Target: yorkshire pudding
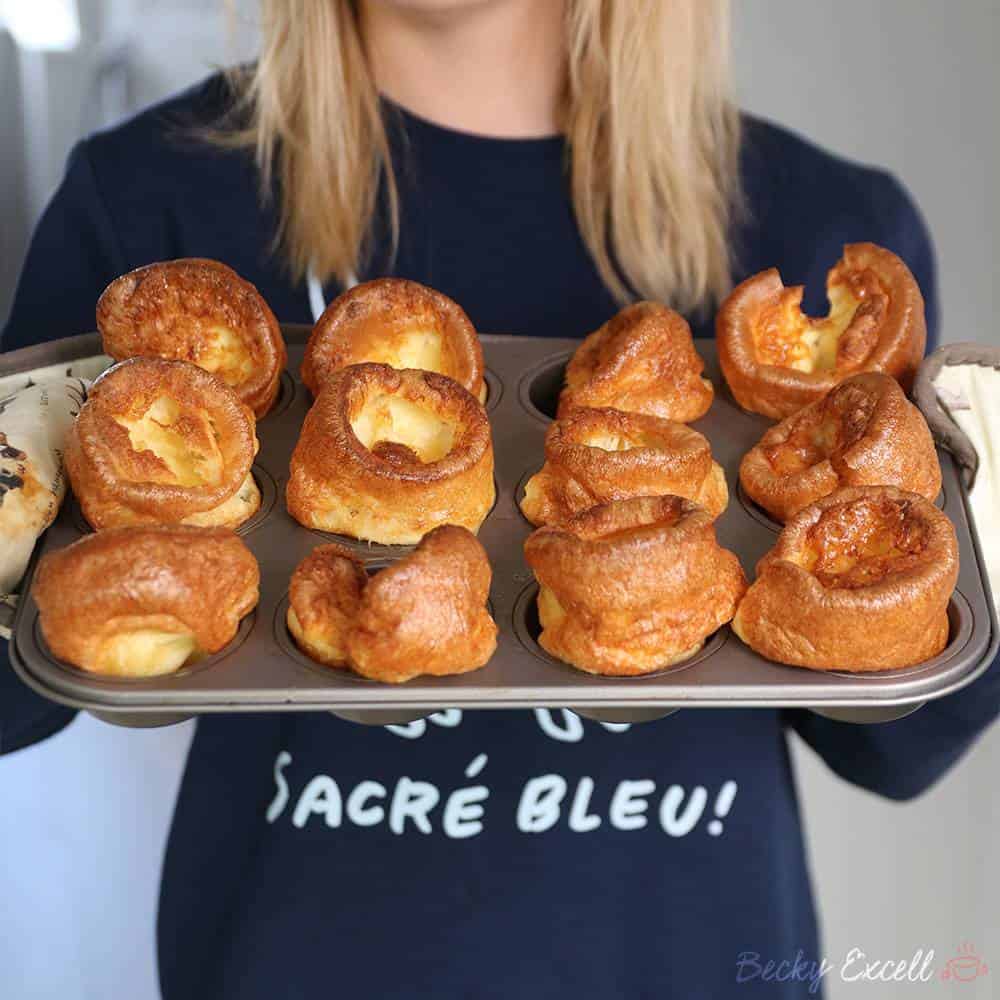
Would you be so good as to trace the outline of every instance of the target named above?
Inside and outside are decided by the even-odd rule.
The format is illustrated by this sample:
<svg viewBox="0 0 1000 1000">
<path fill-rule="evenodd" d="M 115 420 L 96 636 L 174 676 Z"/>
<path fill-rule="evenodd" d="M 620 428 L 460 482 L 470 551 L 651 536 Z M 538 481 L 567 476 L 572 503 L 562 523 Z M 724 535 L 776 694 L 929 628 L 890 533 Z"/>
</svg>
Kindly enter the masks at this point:
<svg viewBox="0 0 1000 1000">
<path fill-rule="evenodd" d="M 586 672 L 610 675 L 636 675 L 652 672 L 689 658 L 701 648 L 706 637 L 730 620 L 746 588 L 746 580 L 736 556 L 717 545 L 711 516 L 694 502 L 674 496 L 633 498 L 597 506 L 573 516 L 564 525 L 539 528 L 525 541 L 525 556 L 539 583 L 538 610 L 542 631 L 538 642 L 551 654 Z"/>
<path fill-rule="evenodd" d="M 497 628 L 486 607 L 491 578 L 490 565 L 482 545 L 467 529 L 446 524 L 428 533 L 413 552 L 369 578 L 359 560 L 335 543 L 318 547 L 298 565 L 291 580 L 287 624 L 295 640 L 308 656 L 329 666 L 347 666 L 363 676 L 391 683 L 403 682 L 421 674 L 446 675 L 463 673 L 482 667 L 495 651 Z"/>
<path fill-rule="evenodd" d="M 236 527 L 255 513 L 260 504 L 260 494 L 250 471 L 257 447 L 254 415 L 221 380 L 190 363 L 150 358 L 132 358 L 111 368 L 95 382 L 67 438 L 65 461 L 71 485 L 87 521 L 97 530 L 133 524 L 174 523 Z"/>
<path fill-rule="evenodd" d="M 117 360 L 140 356 L 189 361 L 221 378 L 259 418 L 270 409 L 278 392 L 280 375 L 286 364 L 286 350 L 277 321 L 257 289 L 225 264 L 208 259 L 189 258 L 151 264 L 122 275 L 108 286 L 97 303 L 97 323 L 106 353 Z"/>
<path fill-rule="evenodd" d="M 893 669 L 915 664 L 939 654 L 949 640 L 947 607 L 959 573 L 956 533 L 947 517 L 922 496 L 890 487 L 844 488 L 803 509 L 788 522 L 774 548 L 758 563 L 757 578 L 741 602 L 733 623 L 734 632 L 748 645 L 767 659 L 802 667 L 860 672 Z"/>
<path fill-rule="evenodd" d="M 716 319 L 719 364 L 735 399 L 744 409 L 781 420 L 818 399 L 846 377 L 862 371 L 880 371 L 892 376 L 908 388 L 924 353 L 926 334 L 923 297 L 913 276 L 900 257 L 869 242 L 845 245 L 843 257 L 829 272 L 826 286 L 831 309 L 825 318 L 811 318 L 801 313 L 802 286 L 786 288 L 774 268 L 743 281 L 726 299 Z"/>
<path fill-rule="evenodd" d="M 560 418 L 575 407 L 608 407 L 624 411 L 648 414 L 684 423 L 697 420 L 709 410 L 714 394 L 711 382 L 702 377 L 703 361 L 695 350 L 688 323 L 679 314 L 656 302 L 639 302 L 624 309 L 584 340 L 569 362 L 557 414 Z"/>
<path fill-rule="evenodd" d="M 727 507 L 728 495 L 723 469 L 712 459 L 709 442 L 702 435 L 684 425 L 655 416 L 609 409 L 577 408 L 551 424 L 545 437 L 545 464 L 526 484 L 520 509 L 534 525 L 557 523 L 597 504 L 639 496 L 675 495 L 689 499 L 704 507 L 714 519 Z"/>
<path fill-rule="evenodd" d="M 118 528 L 83 537 L 67 547 L 44 555 L 31 586 L 44 639 L 56 657 L 89 672 L 116 676 L 145 677 L 166 674 L 221 649 L 234 638 L 240 622 L 258 603 L 259 569 L 255 558 L 241 540 L 229 529 L 158 525 Z"/>
<path fill-rule="evenodd" d="M 941 471 L 930 431 L 919 409 L 908 401 L 896 380 L 882 373 L 870 372 L 849 377 L 823 397 L 767 431 L 759 443 L 742 459 L 739 478 L 746 493 L 760 506 L 782 522 L 812 502 L 845 486 L 894 485 L 934 500 L 941 488 Z"/>
<path fill-rule="evenodd" d="M 302 380 L 315 396 L 334 372 L 351 365 L 368 362 L 388 365 L 394 368 L 432 371 L 449 377 L 460 384 L 482 403 L 486 397 L 482 347 L 472 323 L 458 304 L 443 294 L 416 282 L 397 278 L 382 278 L 355 286 L 341 295 L 328 306 L 315 325 L 307 345 L 301 370 Z"/>
<path fill-rule="evenodd" d="M 414 544 L 438 524 L 457 524 L 476 532 L 494 502 L 493 453 L 489 423 L 482 405 L 456 382 L 444 376 L 424 371 L 394 369 L 386 365 L 360 364 L 332 373 L 307 416 L 291 460 L 291 473 L 286 492 L 288 513 L 307 527 L 387 544 Z"/>
</svg>

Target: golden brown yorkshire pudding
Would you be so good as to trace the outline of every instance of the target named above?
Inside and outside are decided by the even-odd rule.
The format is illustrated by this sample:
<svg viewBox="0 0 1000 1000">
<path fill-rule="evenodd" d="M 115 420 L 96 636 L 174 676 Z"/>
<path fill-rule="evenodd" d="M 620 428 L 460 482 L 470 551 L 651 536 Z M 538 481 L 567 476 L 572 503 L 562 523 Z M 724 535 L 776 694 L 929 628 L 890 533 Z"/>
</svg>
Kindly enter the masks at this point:
<svg viewBox="0 0 1000 1000">
<path fill-rule="evenodd" d="M 123 275 L 109 285 L 97 303 L 97 323 L 106 353 L 117 360 L 140 356 L 189 361 L 221 378 L 259 418 L 270 409 L 278 392 L 280 375 L 286 364 L 286 350 L 277 321 L 256 288 L 223 263 L 207 259 L 189 258 L 151 264 Z"/>
<path fill-rule="evenodd" d="M 639 302 L 624 309 L 584 340 L 567 365 L 565 385 L 559 399 L 558 416 L 562 417 L 574 407 L 607 407 L 630 412 L 644 413 L 684 423 L 697 420 L 709 410 L 714 394 L 711 382 L 702 377 L 703 361 L 695 350 L 688 323 L 679 314 L 656 302 Z"/>
<path fill-rule="evenodd" d="M 717 316 L 716 327 L 720 366 L 735 399 L 744 409 L 780 420 L 818 399 L 846 377 L 862 371 L 880 371 L 892 376 L 908 388 L 923 355 L 926 339 L 924 304 L 920 289 L 905 263 L 889 251 L 870 243 L 845 245 L 843 257 L 829 272 L 826 285 L 831 308 L 827 317 L 814 319 L 801 312 L 802 286 L 785 288 L 777 271 L 772 268 L 744 281 L 728 297 Z"/>
<path fill-rule="evenodd" d="M 144 677 L 166 674 L 221 649 L 235 637 L 241 619 L 258 604 L 259 570 L 255 557 L 237 536 L 229 529 L 158 525 L 120 528 L 85 536 L 67 547 L 47 554 L 40 560 L 31 591 L 38 608 L 41 630 L 51 651 L 60 659 L 91 672 L 115 676 Z"/>
<path fill-rule="evenodd" d="M 85 517 L 96 530 L 134 524 L 175 523 L 236 527 L 255 513 L 260 505 L 260 494 L 250 471 L 257 447 L 253 414 L 221 380 L 190 363 L 150 358 L 133 358 L 111 368 L 96 381 L 67 438 L 65 460 L 70 482 Z"/>
<path fill-rule="evenodd" d="M 482 348 L 473 324 L 458 304 L 443 294 L 416 282 L 397 278 L 382 278 L 355 286 L 333 301 L 318 320 L 308 341 L 301 370 L 302 381 L 315 396 L 334 372 L 351 365 L 367 362 L 385 364 L 398 369 L 413 369 L 437 372 L 459 383 L 482 403 L 486 397 Z"/>
<path fill-rule="evenodd" d="M 823 397 L 767 431 L 759 443 L 741 461 L 740 480 L 746 493 L 761 507 L 783 522 L 807 505 L 843 486 L 894 485 L 934 500 L 941 488 L 941 471 L 930 431 L 919 409 L 908 401 L 895 378 L 873 371 L 849 377 Z"/>
<path fill-rule="evenodd" d="M 331 666 L 347 666 L 365 677 L 396 684 L 422 674 L 445 675 L 464 673 L 485 665 L 496 648 L 497 628 L 486 607 L 492 572 L 483 545 L 466 529 L 446 524 L 428 533 L 413 552 L 369 578 L 360 562 L 336 543 L 317 548 L 297 566 L 289 590 L 288 626 L 298 645 L 313 659 Z"/>
<path fill-rule="evenodd" d="M 861 672 L 907 667 L 937 655 L 949 641 L 948 604 L 957 580 L 959 561 L 955 532 L 948 518 L 924 497 L 891 487 L 860 487 L 841 489 L 798 512 L 784 528 L 775 547 L 758 563 L 757 578 L 740 604 L 732 626 L 737 635 L 760 655 L 778 662 L 811 668 Z"/>
<path fill-rule="evenodd" d="M 706 637 L 730 620 L 746 588 L 746 580 L 736 556 L 718 546 L 711 518 L 704 509 L 684 498 L 668 497 L 639 497 L 600 505 L 571 517 L 563 526 L 538 528 L 525 542 L 525 556 L 539 583 L 538 612 L 542 628 L 539 643 L 553 655 L 586 672 L 612 675 L 634 675 L 652 672 L 689 658 L 701 648 Z"/>
<path fill-rule="evenodd" d="M 714 519 L 725 509 L 729 498 L 723 470 L 712 458 L 708 440 L 687 426 L 650 415 L 607 409 L 576 408 L 550 425 L 545 440 L 545 464 L 526 484 L 520 506 L 526 518 L 536 525 L 557 523 L 597 504 L 639 496 L 673 495 L 687 498 L 704 507 Z"/>
<path fill-rule="evenodd" d="M 307 527 L 387 544 L 413 544 L 440 524 L 457 524 L 476 532 L 494 502 L 493 451 L 488 420 L 483 406 L 458 383 L 442 375 L 418 370 L 397 370 L 385 365 L 361 364 L 332 373 L 308 414 L 291 460 L 291 473 L 285 496 L 290 515 Z"/>
</svg>

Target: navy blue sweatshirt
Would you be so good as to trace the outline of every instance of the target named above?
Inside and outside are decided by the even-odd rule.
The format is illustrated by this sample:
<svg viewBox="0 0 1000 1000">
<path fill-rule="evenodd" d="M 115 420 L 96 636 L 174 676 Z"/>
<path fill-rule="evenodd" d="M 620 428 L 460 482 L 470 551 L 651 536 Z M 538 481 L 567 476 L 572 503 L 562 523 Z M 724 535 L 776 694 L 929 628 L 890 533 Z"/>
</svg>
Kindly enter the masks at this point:
<svg viewBox="0 0 1000 1000">
<path fill-rule="evenodd" d="M 207 716 L 198 722 L 165 859 L 158 927 L 161 986 L 167 1000 L 263 1000 L 334 996 L 606 1000 L 810 995 L 809 968 L 820 950 L 787 739 L 792 728 L 845 779 L 892 799 L 914 797 L 945 773 L 1000 710 L 1000 681 L 995 667 L 971 686 L 898 722 L 866 728 L 834 723 L 801 711 L 684 711 L 660 722 L 628 727 L 589 723 L 562 711 L 446 712 L 404 727 L 364 728 L 321 714 Z M 190 125 L 214 122 L 226 106 L 221 83 L 217 79 L 75 147 L 63 183 L 35 232 L 3 341 L 5 350 L 94 329 L 94 301 L 110 279 L 143 263 L 182 256 L 217 257 L 256 284 L 282 321 L 310 322 L 307 294 L 270 252 L 276 219 L 258 197 L 256 171 L 246 154 L 214 150 L 185 134 Z M 537 336 L 583 336 L 616 312 L 573 223 L 561 139 L 498 140 L 461 134 L 386 108 L 408 140 L 402 179 L 402 239 L 391 272 L 434 286 L 461 303 L 479 330 Z M 937 328 L 935 276 L 929 239 L 913 203 L 890 175 L 840 160 L 772 124 L 747 119 L 742 171 L 750 212 L 738 233 L 736 279 L 774 264 L 788 283 L 807 283 L 809 308 L 822 312 L 824 275 L 847 241 L 870 240 L 896 250 L 915 272 L 927 299 L 931 331 Z M 0 664 L 0 737 L 5 751 L 29 744 L 65 725 L 72 713 L 32 695 Z M 766 982 L 754 973 L 758 961 L 805 960 L 783 968 L 785 982 Z M 711 336 L 710 318 L 693 322 L 698 336 Z M 368 278 L 390 267 L 377 253 Z"/>
</svg>

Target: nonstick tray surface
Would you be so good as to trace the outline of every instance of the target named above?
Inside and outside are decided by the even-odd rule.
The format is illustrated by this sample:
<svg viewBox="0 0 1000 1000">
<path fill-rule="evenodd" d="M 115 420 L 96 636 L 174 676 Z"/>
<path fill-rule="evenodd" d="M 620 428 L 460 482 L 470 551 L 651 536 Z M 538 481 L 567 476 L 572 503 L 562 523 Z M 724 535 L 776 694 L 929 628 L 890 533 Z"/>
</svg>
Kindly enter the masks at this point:
<svg viewBox="0 0 1000 1000">
<path fill-rule="evenodd" d="M 659 673 L 636 678 L 607 678 L 583 673 L 550 657 L 536 642 L 535 582 L 522 557 L 522 543 L 532 529 L 516 505 L 524 480 L 543 464 L 543 436 L 553 413 L 565 364 L 578 341 L 483 335 L 496 465 L 497 503 L 478 533 L 494 567 L 490 604 L 499 628 L 497 652 L 484 669 L 453 677 L 425 677 L 390 686 L 316 664 L 297 649 L 285 626 L 288 581 L 296 564 L 316 546 L 330 540 L 343 541 L 374 569 L 398 558 L 410 548 L 367 544 L 305 529 L 286 514 L 284 496 L 290 456 L 312 399 L 297 377 L 309 327 L 284 326 L 290 362 L 274 410 L 258 423 L 260 450 L 253 470 L 264 498 L 260 512 L 239 530 L 261 565 L 261 602 L 226 650 L 172 676 L 144 680 L 115 680 L 92 676 L 52 658 L 42 639 L 29 585 L 39 554 L 68 544 L 89 530 L 71 496 L 39 545 L 25 581 L 11 645 L 13 663 L 25 681 L 45 696 L 126 726 L 163 725 L 203 712 L 327 710 L 358 722 L 403 722 L 446 707 L 479 708 L 568 707 L 604 721 L 640 721 L 665 715 L 678 708 L 803 707 L 846 721 L 871 722 L 899 717 L 972 681 L 995 656 L 999 632 L 961 480 L 950 456 L 941 453 L 944 488 L 938 502 L 956 526 L 962 567 L 951 607 L 951 642 L 939 657 L 908 669 L 867 675 L 815 671 L 773 664 L 754 653 L 724 627 L 693 658 Z M 740 460 L 771 424 L 736 407 L 718 369 L 714 342 L 697 341 L 717 394 L 707 417 L 692 425 L 710 439 L 714 456 L 726 471 L 731 503 L 716 524 L 720 543 L 738 555 L 751 580 L 757 560 L 773 545 L 779 527 L 742 495 L 736 478 Z M 99 337 L 92 334 L 45 344 L 0 356 L 0 376 L 101 353 Z"/>
</svg>

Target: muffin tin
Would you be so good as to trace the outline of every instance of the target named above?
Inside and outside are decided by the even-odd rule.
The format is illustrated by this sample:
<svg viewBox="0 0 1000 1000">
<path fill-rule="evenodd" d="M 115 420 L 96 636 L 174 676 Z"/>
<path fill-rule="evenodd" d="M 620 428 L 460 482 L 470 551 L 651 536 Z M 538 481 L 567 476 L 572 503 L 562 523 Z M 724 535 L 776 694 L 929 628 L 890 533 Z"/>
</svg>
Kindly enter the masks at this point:
<svg viewBox="0 0 1000 1000">
<path fill-rule="evenodd" d="M 658 673 L 636 678 L 607 678 L 583 673 L 551 657 L 537 644 L 536 584 L 522 557 L 522 543 L 532 529 L 516 506 L 524 480 L 542 464 L 544 434 L 555 409 L 564 367 L 577 341 L 483 335 L 496 463 L 497 501 L 479 534 L 494 567 L 490 606 L 499 627 L 497 653 L 483 669 L 459 676 L 418 678 L 401 685 L 386 685 L 314 663 L 298 650 L 286 629 L 287 589 L 294 566 L 315 546 L 330 540 L 342 541 L 373 569 L 391 563 L 411 547 L 368 544 L 306 529 L 287 515 L 283 496 L 290 456 L 311 399 L 296 377 L 309 327 L 284 326 L 290 360 L 274 410 L 257 424 L 261 448 L 254 469 L 265 499 L 261 513 L 240 529 L 262 570 L 260 603 L 228 648 L 172 676 L 135 681 L 95 677 L 58 661 L 46 650 L 29 590 L 38 555 L 71 543 L 87 529 L 71 497 L 38 546 L 26 578 L 11 641 L 11 658 L 20 676 L 44 697 L 85 710 L 107 721 L 129 726 L 165 725 L 205 712 L 325 710 L 353 721 L 376 724 L 413 720 L 440 709 L 565 707 L 601 721 L 636 722 L 664 716 L 680 708 L 802 707 L 841 721 L 875 722 L 898 718 L 971 682 L 994 659 L 1000 634 L 962 484 L 950 455 L 941 454 L 944 488 L 939 502 L 956 527 L 961 559 L 958 587 L 950 606 L 951 636 L 947 647 L 937 658 L 907 669 L 868 675 L 813 671 L 768 663 L 723 627 L 694 658 Z M 711 440 L 714 457 L 726 471 L 731 503 L 716 525 L 720 543 L 737 554 L 751 579 L 756 562 L 774 543 L 778 526 L 738 490 L 738 462 L 771 423 L 742 411 L 731 400 L 720 374 L 712 341 L 696 344 L 717 391 L 710 414 L 692 425 Z M 97 335 L 83 335 L 0 356 L 0 376 L 101 353 Z"/>
</svg>

